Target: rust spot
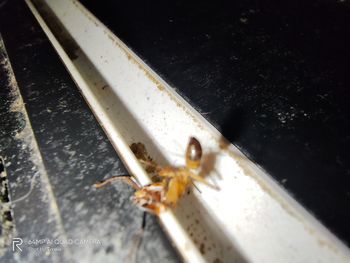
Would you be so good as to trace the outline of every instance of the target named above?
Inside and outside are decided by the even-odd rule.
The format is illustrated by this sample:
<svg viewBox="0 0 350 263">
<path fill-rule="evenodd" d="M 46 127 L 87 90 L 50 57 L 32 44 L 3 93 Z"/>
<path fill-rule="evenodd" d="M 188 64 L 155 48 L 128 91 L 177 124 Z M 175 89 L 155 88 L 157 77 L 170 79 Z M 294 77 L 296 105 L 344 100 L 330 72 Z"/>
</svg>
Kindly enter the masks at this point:
<svg viewBox="0 0 350 263">
<path fill-rule="evenodd" d="M 221 137 L 219 140 L 219 145 L 220 149 L 225 150 L 227 149 L 230 144 L 230 143 L 227 139 L 222 136 Z"/>
<path fill-rule="evenodd" d="M 162 91 L 165 89 L 163 85 L 149 72 L 147 71 L 139 65 L 140 68 L 144 71 L 146 76 L 154 83 L 155 83 L 158 89 Z"/>
</svg>

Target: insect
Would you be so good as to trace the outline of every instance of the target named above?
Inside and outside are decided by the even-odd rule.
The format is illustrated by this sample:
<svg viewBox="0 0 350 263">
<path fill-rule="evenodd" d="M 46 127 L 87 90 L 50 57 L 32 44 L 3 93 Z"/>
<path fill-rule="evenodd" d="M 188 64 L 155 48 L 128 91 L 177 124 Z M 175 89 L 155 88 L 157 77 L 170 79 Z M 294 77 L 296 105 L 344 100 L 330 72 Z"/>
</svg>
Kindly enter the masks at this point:
<svg viewBox="0 0 350 263">
<path fill-rule="evenodd" d="M 217 188 L 209 183 L 195 171 L 201 167 L 202 153 L 202 148 L 197 138 L 191 137 L 187 146 L 185 157 L 186 165 L 182 167 L 167 166 L 161 167 L 156 165 L 147 155 L 144 146 L 141 144 L 132 144 L 131 148 L 138 159 L 145 167 L 146 171 L 154 171 L 160 180 L 145 186 L 141 187 L 130 177 L 123 177 L 123 180 L 128 181 L 136 190 L 132 199 L 136 205 L 154 214 L 158 214 L 167 207 L 175 207 L 179 200 L 183 196 L 194 181 L 197 181 L 213 188 Z M 98 188 L 114 180 L 122 179 L 121 177 L 114 177 L 94 185 Z"/>
</svg>

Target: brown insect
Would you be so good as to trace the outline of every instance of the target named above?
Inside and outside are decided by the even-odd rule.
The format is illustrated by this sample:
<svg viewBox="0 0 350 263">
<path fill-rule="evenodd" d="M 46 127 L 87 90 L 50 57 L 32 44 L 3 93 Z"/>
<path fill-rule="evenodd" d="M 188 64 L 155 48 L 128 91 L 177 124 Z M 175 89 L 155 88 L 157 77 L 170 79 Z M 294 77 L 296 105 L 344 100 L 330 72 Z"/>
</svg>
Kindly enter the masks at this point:
<svg viewBox="0 0 350 263">
<path fill-rule="evenodd" d="M 139 149 L 138 154 L 134 151 L 140 162 L 144 165 L 146 170 L 152 170 L 149 168 L 152 168 L 158 176 L 160 180 L 149 185 L 141 187 L 130 177 L 123 177 L 123 180 L 127 181 L 137 190 L 132 198 L 134 203 L 140 207 L 154 214 L 158 214 L 167 207 L 173 207 L 178 203 L 179 199 L 183 196 L 194 181 L 198 181 L 211 187 L 216 188 L 210 184 L 202 177 L 194 171 L 201 167 L 202 152 L 202 148 L 198 140 L 193 137 L 191 137 L 188 144 L 185 155 L 186 161 L 186 166 L 182 167 L 165 166 L 163 167 L 158 166 L 153 163 L 150 158 L 146 158 L 143 154 L 140 158 Z M 94 185 L 98 188 L 116 179 L 122 179 L 121 177 L 114 177 Z M 140 149 L 141 146 L 136 148 L 134 144 L 130 147 Z"/>
</svg>

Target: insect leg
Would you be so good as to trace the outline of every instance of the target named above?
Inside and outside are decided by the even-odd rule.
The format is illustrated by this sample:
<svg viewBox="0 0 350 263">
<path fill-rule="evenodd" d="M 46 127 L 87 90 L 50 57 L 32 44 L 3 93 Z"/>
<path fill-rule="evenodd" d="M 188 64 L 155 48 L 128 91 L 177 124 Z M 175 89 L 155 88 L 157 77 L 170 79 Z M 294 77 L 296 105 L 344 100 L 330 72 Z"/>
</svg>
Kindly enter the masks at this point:
<svg viewBox="0 0 350 263">
<path fill-rule="evenodd" d="M 114 177 L 107 178 L 107 179 L 100 182 L 94 184 L 93 186 L 96 188 L 101 188 L 108 184 L 109 184 L 115 181 L 121 181 L 126 183 L 133 187 L 134 189 L 139 190 L 140 188 L 140 187 L 133 177 L 129 176 L 112 176 Z"/>
<path fill-rule="evenodd" d="M 198 175 L 193 173 L 192 172 L 188 170 L 187 172 L 190 177 L 194 180 L 202 183 L 214 189 L 219 190 L 218 186 L 213 185 L 206 181 L 205 179 Z"/>
<path fill-rule="evenodd" d="M 143 212 L 143 215 L 141 227 L 142 231 L 145 229 L 146 224 L 147 212 Z"/>
</svg>

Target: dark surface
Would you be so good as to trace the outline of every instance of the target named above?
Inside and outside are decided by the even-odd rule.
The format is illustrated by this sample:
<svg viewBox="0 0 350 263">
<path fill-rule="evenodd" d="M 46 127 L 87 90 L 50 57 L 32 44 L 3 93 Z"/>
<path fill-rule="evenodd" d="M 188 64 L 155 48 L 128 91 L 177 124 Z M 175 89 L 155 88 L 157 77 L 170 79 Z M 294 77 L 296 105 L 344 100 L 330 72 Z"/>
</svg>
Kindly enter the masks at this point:
<svg viewBox="0 0 350 263">
<path fill-rule="evenodd" d="M 23 259 L 30 261 L 32 254 L 28 247 L 21 252 L 20 255 L 16 255 L 18 251 L 13 253 L 11 243 L 13 238 L 23 238 L 23 240 L 35 238 L 40 239 L 46 238 L 51 239 L 55 239 L 62 235 L 60 228 L 50 205 L 50 198 L 48 192 L 43 190 L 47 187 L 38 177 L 42 175 L 42 161 L 35 145 L 34 137 L 23 106 L 7 53 L 3 44 L 3 40 L 0 34 L 0 117 L 1 121 L 0 130 L 0 155 L 4 163 L 4 171 L 2 171 L 1 178 L 0 224 L 1 232 L 0 261 L 5 262 L 16 262 L 15 257 L 19 256 Z M 58 255 L 51 255 L 47 257 L 47 261 L 54 261 L 67 259 L 65 253 Z M 3 191 L 3 188 L 7 186 L 7 191 Z M 5 215 L 10 212 L 11 217 Z"/>
<path fill-rule="evenodd" d="M 348 90 L 350 86 L 350 6 L 348 1 L 217 1 L 117 1 L 111 0 L 100 3 L 88 0 L 80 1 L 179 92 L 228 138 L 253 160 L 258 163 L 325 224 L 346 242 L 350 242 L 349 214 L 350 191 L 350 156 L 348 152 L 350 141 L 349 109 L 350 95 Z"/>
<path fill-rule="evenodd" d="M 178 262 L 179 258 L 158 224 L 155 217 L 148 215 L 144 233 L 140 235 L 143 213 L 129 200 L 134 191 L 128 185 L 120 182 L 97 191 L 92 185 L 98 181 L 111 176 L 126 174 L 126 170 L 78 90 L 55 51 L 23 0 L 3 2 L 0 6 L 0 30 L 7 52 L 2 47 L 0 55 L 1 60 L 0 77 L 0 109 L 1 123 L 0 154 L 5 160 L 11 198 L 14 203 L 13 216 L 17 236 L 24 240 L 33 239 L 58 239 L 99 240 L 102 244 L 92 247 L 88 245 L 78 248 L 71 246 L 65 247 L 62 253 L 52 253 L 49 257 L 42 253 L 37 254 L 25 247 L 25 251 L 16 257 L 10 247 L 0 261 L 9 262 L 21 260 L 28 262 L 94 261 L 99 262 L 123 262 L 134 259 L 138 262 Z M 24 102 L 15 107 L 15 100 L 20 97 L 20 92 Z M 142 242 L 134 249 L 140 237 Z M 18 84 L 18 89 L 15 82 L 9 82 L 15 78 Z M 29 191 L 33 183 L 34 189 Z M 13 71 L 9 69 L 11 63 Z"/>
</svg>

